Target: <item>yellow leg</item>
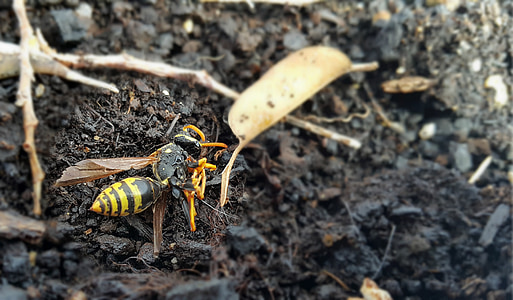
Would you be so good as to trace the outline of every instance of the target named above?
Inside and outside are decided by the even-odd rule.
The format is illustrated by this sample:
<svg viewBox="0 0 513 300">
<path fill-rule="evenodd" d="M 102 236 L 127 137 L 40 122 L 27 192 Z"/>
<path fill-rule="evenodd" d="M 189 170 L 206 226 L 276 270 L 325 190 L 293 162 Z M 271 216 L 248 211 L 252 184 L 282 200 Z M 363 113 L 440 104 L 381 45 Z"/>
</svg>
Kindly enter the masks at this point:
<svg viewBox="0 0 513 300">
<path fill-rule="evenodd" d="M 200 143 L 202 147 L 220 147 L 225 148 L 229 147 L 224 143 L 216 142 L 204 142 Z"/>
<path fill-rule="evenodd" d="M 190 178 L 194 191 L 184 190 L 188 203 L 189 207 L 189 216 L 191 231 L 196 231 L 195 220 L 195 216 L 197 215 L 194 204 L 195 197 L 203 201 L 205 192 L 206 184 L 206 174 L 205 169 L 212 170 L 216 170 L 216 166 L 212 164 L 207 163 L 206 157 L 196 161 L 189 157 L 188 160 L 193 163 L 195 163 L 195 167 L 190 167 L 189 170 L 192 174 Z"/>
<path fill-rule="evenodd" d="M 184 191 L 185 194 L 188 202 L 189 208 L 189 215 L 190 225 L 191 231 L 196 231 L 195 221 L 195 217 L 197 214 L 195 209 L 194 200 L 195 192 L 191 191 Z"/>
</svg>

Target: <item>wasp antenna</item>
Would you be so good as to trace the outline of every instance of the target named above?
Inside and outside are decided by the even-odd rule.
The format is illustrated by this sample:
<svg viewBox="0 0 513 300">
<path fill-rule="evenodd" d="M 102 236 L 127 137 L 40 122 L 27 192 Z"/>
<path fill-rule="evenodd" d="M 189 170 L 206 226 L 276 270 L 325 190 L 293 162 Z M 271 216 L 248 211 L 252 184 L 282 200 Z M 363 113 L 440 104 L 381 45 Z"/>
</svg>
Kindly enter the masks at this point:
<svg viewBox="0 0 513 300">
<path fill-rule="evenodd" d="M 205 136 L 203 132 L 198 128 L 195 126 L 191 124 L 189 125 L 185 125 L 187 126 L 183 127 L 183 131 L 187 132 L 187 129 L 191 129 L 197 133 L 201 138 L 201 139 L 204 143 L 205 139 Z"/>
</svg>

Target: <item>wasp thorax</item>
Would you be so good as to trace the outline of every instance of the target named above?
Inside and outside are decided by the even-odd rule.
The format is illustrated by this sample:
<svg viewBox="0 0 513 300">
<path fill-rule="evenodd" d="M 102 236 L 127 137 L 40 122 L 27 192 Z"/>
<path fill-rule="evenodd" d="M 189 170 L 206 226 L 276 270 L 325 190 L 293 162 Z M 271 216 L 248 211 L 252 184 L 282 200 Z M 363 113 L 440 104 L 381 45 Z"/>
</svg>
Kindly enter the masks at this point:
<svg viewBox="0 0 513 300">
<path fill-rule="evenodd" d="M 174 185 L 173 183 L 176 179 L 183 180 L 187 177 L 187 169 L 185 164 L 188 154 L 184 149 L 179 146 L 175 144 L 171 143 L 162 147 L 159 156 L 159 161 L 154 166 L 154 172 L 156 177 L 162 182 Z"/>
</svg>

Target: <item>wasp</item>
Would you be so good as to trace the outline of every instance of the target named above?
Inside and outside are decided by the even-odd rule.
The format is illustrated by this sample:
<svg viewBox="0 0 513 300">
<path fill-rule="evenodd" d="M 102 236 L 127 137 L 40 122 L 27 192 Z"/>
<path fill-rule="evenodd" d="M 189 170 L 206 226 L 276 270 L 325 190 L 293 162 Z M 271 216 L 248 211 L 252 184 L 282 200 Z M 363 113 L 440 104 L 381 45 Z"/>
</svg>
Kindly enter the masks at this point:
<svg viewBox="0 0 513 300">
<path fill-rule="evenodd" d="M 54 186 L 66 186 L 91 181 L 131 169 L 141 169 L 151 164 L 155 179 L 147 177 L 132 177 L 126 178 L 109 186 L 98 195 L 92 205 L 90 210 L 102 215 L 111 216 L 123 216 L 140 213 L 156 202 L 164 192 L 171 192 L 174 197 L 179 199 L 182 191 L 187 201 L 184 206 L 191 231 L 196 231 L 195 220 L 196 212 L 194 203 L 196 197 L 203 201 L 206 183 L 206 170 L 216 170 L 216 166 L 207 162 L 207 158 L 194 159 L 200 156 L 201 148 L 206 147 L 218 147 L 227 148 L 227 144 L 215 142 L 205 142 L 205 134 L 194 125 L 183 126 L 183 133 L 177 134 L 171 143 L 165 145 L 146 157 L 127 157 L 121 158 L 87 159 L 79 162 L 75 165 L 67 168 Z M 200 141 L 189 134 L 189 129 L 197 133 L 202 141 Z"/>
</svg>

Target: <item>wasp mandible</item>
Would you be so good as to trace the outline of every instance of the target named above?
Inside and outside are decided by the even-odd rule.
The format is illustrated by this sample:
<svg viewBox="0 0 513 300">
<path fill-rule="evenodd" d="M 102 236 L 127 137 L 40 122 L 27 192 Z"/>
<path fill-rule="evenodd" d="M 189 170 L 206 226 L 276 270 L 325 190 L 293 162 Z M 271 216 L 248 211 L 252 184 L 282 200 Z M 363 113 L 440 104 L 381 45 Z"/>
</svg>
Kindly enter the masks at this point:
<svg viewBox="0 0 513 300">
<path fill-rule="evenodd" d="M 205 136 L 202 131 L 193 125 L 188 125 L 183 128 L 183 133 L 176 135 L 171 143 L 165 145 L 146 157 L 136 157 L 93 159 L 87 159 L 67 168 L 54 186 L 66 186 L 91 181 L 131 169 L 141 169 L 151 164 L 155 178 L 132 177 L 126 178 L 109 186 L 100 193 L 92 204 L 90 210 L 106 216 L 123 216 L 140 213 L 156 202 L 165 191 L 170 191 L 175 198 L 180 198 L 182 191 L 187 199 L 185 206 L 191 231 L 196 231 L 195 220 L 196 212 L 194 204 L 195 196 L 200 200 L 204 199 L 204 195 L 206 183 L 206 175 L 205 170 L 216 170 L 216 165 L 208 163 L 206 158 L 194 159 L 199 157 L 202 147 L 218 147 L 227 148 L 227 144 L 215 142 L 205 142 Z M 200 136 L 201 142 L 189 134 L 188 129 L 192 130 Z"/>
</svg>

